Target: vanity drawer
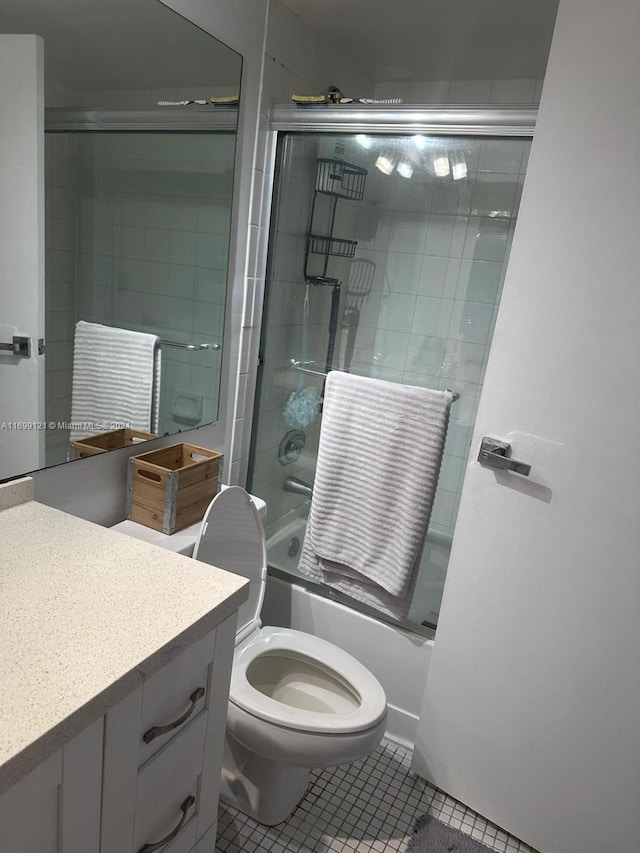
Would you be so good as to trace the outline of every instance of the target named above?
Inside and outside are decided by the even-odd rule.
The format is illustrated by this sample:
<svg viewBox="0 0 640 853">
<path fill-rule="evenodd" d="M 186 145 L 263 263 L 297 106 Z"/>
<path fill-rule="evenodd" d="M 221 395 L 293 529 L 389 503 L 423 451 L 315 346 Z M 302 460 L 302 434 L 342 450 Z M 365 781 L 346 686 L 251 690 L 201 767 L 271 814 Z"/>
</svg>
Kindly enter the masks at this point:
<svg viewBox="0 0 640 853">
<path fill-rule="evenodd" d="M 215 646 L 215 634 L 210 634 L 196 643 L 150 678 L 143 686 L 141 716 L 138 767 L 147 761 L 207 708 Z"/>
<path fill-rule="evenodd" d="M 145 848 L 166 839 L 165 843 L 160 849 L 171 851 L 183 848 L 187 851 L 194 845 L 197 838 L 198 815 L 200 806 L 199 795 L 207 726 L 206 714 L 201 716 L 193 722 L 139 771 L 138 779 L 132 853 L 141 853 Z"/>
<path fill-rule="evenodd" d="M 187 817 L 175 839 L 158 849 L 158 853 L 190 853 L 194 847 L 200 853 L 200 841 L 208 837 L 216 821 L 230 677 L 235 639 L 236 616 L 235 612 L 209 634 L 129 694 L 108 712 L 105 719 L 104 755 L 102 797 L 101 853 L 137 853 L 146 844 L 164 839 L 181 822 L 183 805 L 190 796 L 195 797 L 195 803 L 187 807 Z M 143 735 L 152 725 L 160 725 L 172 719 L 173 708 L 180 714 L 189 709 L 175 699 L 187 696 L 200 686 L 199 678 L 204 678 L 207 691 L 204 698 L 197 701 L 194 712 L 175 729 L 145 744 Z"/>
</svg>

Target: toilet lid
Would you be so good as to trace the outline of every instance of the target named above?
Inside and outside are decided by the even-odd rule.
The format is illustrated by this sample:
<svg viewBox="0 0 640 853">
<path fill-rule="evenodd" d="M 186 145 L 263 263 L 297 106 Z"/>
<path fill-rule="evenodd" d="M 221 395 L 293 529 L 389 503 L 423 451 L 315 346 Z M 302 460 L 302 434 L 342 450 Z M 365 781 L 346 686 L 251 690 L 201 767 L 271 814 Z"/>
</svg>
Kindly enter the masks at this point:
<svg viewBox="0 0 640 853">
<path fill-rule="evenodd" d="M 267 571 L 267 554 L 264 530 L 259 514 L 249 494 L 242 487 L 232 486 L 217 494 L 206 511 L 193 554 L 194 558 L 246 578 L 250 581 L 249 599 L 240 607 L 238 614 L 237 634 L 259 619 L 263 601 Z"/>
</svg>

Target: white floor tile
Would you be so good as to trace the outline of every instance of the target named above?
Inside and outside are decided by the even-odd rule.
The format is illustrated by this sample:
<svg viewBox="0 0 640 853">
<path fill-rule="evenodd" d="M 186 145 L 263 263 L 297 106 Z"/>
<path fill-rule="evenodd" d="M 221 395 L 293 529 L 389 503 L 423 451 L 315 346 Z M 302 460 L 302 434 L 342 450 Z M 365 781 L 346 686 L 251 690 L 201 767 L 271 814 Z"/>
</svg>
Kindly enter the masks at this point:
<svg viewBox="0 0 640 853">
<path fill-rule="evenodd" d="M 405 853 L 417 817 L 427 813 L 450 825 L 460 829 L 498 853 L 536 853 L 532 848 L 509 835 L 465 806 L 410 772 L 411 755 L 406 749 L 384 739 L 379 747 L 368 757 L 350 765 L 312 772 L 309 793 L 288 820 L 275 827 L 264 827 L 234 809 L 220 804 L 216 853 L 345 853 Z"/>
</svg>

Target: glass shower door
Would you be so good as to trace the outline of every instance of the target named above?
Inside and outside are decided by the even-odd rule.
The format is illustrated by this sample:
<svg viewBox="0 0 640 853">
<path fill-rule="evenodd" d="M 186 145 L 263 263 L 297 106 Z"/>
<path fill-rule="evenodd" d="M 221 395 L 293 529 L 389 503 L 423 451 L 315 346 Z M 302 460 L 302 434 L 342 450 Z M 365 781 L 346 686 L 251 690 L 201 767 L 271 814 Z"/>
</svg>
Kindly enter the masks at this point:
<svg viewBox="0 0 640 853">
<path fill-rule="evenodd" d="M 304 485 L 313 483 L 321 419 L 320 406 L 324 373 L 328 367 L 394 382 L 456 391 L 436 498 L 409 618 L 409 627 L 436 626 L 468 453 L 514 228 L 531 140 L 514 137 L 337 135 L 319 134 L 284 134 L 280 141 L 259 382 L 250 488 L 268 503 L 269 565 L 294 580 L 310 497 Z M 323 165 L 330 164 L 330 183 L 323 183 Z"/>
</svg>

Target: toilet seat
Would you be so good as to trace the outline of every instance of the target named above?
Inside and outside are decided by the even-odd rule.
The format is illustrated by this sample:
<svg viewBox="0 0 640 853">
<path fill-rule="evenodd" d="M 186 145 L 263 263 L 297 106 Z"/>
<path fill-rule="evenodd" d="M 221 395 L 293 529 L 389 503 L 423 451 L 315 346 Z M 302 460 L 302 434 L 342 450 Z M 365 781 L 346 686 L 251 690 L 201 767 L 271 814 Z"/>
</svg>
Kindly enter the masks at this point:
<svg viewBox="0 0 640 853">
<path fill-rule="evenodd" d="M 256 717 L 283 728 L 306 732 L 344 734 L 361 731 L 374 727 L 386 714 L 386 696 L 378 680 L 361 664 L 349 654 L 331 643 L 309 634 L 288 628 L 265 627 L 254 633 L 242 648 L 236 651 L 231 680 L 229 701 Z M 271 656 L 292 662 L 294 671 L 298 664 L 304 671 L 325 679 L 337 693 L 333 703 L 329 692 L 322 691 L 323 702 L 327 700 L 334 706 L 324 711 L 305 709 L 265 694 L 252 683 L 252 664 Z M 345 709 L 349 702 L 351 697 L 351 708 Z"/>
<path fill-rule="evenodd" d="M 239 609 L 229 700 L 230 705 L 249 715 L 257 723 L 271 724 L 282 730 L 318 738 L 324 735 L 358 736 L 368 734 L 386 718 L 387 706 L 384 690 L 373 674 L 351 655 L 330 642 L 294 629 L 261 626 L 260 618 L 267 576 L 267 556 L 264 530 L 261 519 L 251 498 L 243 488 L 232 486 L 217 495 L 206 511 L 193 557 L 247 578 L 250 582 L 249 598 Z"/>
</svg>

